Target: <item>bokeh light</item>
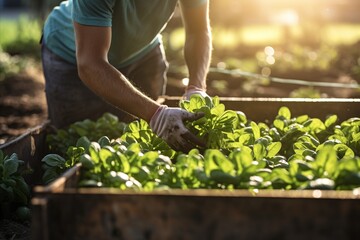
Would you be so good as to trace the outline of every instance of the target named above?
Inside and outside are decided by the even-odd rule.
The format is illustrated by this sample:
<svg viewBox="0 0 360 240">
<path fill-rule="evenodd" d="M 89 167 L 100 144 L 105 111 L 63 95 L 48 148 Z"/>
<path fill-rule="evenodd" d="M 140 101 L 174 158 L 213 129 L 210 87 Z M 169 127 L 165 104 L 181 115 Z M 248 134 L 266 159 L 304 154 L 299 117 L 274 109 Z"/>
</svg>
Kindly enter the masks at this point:
<svg viewBox="0 0 360 240">
<path fill-rule="evenodd" d="M 182 83 L 184 86 L 188 86 L 189 82 L 189 78 L 184 78 L 182 79 Z"/>
</svg>

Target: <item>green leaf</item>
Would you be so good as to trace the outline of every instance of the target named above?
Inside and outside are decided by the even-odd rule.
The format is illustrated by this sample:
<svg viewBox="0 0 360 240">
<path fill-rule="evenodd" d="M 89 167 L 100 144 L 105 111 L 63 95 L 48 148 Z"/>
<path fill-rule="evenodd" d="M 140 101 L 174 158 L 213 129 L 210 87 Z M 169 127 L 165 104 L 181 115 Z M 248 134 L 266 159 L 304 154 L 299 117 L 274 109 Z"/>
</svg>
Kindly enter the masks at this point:
<svg viewBox="0 0 360 240">
<path fill-rule="evenodd" d="M 231 174 L 224 172 L 218 169 L 215 169 L 210 172 L 210 179 L 215 181 L 217 183 L 224 184 L 228 185 L 231 184 L 235 185 L 239 183 L 240 180 L 239 177 L 232 176 Z"/>
<path fill-rule="evenodd" d="M 85 151 L 88 151 L 89 147 L 91 143 L 89 139 L 85 136 L 84 136 L 80 138 L 79 138 L 76 143 L 76 146 L 79 147 L 83 147 Z"/>
<path fill-rule="evenodd" d="M 235 163 L 235 169 L 237 173 L 237 175 L 239 175 L 253 164 L 252 150 L 248 147 L 243 146 L 240 150 L 236 150 L 230 153 L 229 158 L 231 161 Z"/>
<path fill-rule="evenodd" d="M 360 172 L 360 158 L 358 157 L 356 158 L 345 158 L 340 161 L 339 162 L 338 167 L 340 171 L 356 172 Z"/>
<path fill-rule="evenodd" d="M 325 146 L 320 150 L 318 152 L 314 162 L 315 166 L 317 166 L 319 177 L 329 177 L 333 175 L 333 174 L 336 170 L 338 163 L 336 150 L 333 147 L 329 146 Z"/>
<path fill-rule="evenodd" d="M 41 161 L 48 165 L 52 167 L 61 167 L 65 166 L 65 164 L 66 160 L 64 158 L 57 154 L 47 154 Z"/>
<path fill-rule="evenodd" d="M 284 156 L 280 155 L 276 155 L 272 158 L 268 160 L 271 160 L 274 164 L 273 168 L 288 168 L 289 166 L 289 164 Z"/>
<path fill-rule="evenodd" d="M 27 196 L 29 197 L 30 195 L 30 189 L 29 185 L 25 182 L 24 178 L 20 176 L 14 176 L 12 177 L 16 182 L 16 187 Z"/>
<path fill-rule="evenodd" d="M 240 123 L 246 123 L 247 122 L 247 118 L 245 114 L 241 111 L 236 111 L 237 116 Z"/>
<path fill-rule="evenodd" d="M 150 175 L 150 170 L 145 166 L 141 166 L 143 167 L 135 167 L 131 168 L 131 175 L 141 183 L 143 184 L 147 181 L 149 181 Z"/>
<path fill-rule="evenodd" d="M 244 133 L 246 134 L 242 134 L 239 138 L 238 141 L 240 145 L 250 145 L 252 143 L 253 139 L 253 135 L 248 133 Z"/>
<path fill-rule="evenodd" d="M 300 115 L 302 116 L 298 116 L 296 119 L 296 122 L 302 124 L 308 120 L 309 118 L 309 116 L 307 115 Z"/>
<path fill-rule="evenodd" d="M 259 143 L 255 143 L 253 149 L 254 156 L 256 160 L 261 161 L 259 160 L 263 160 L 266 155 L 266 148 L 263 144 Z"/>
<path fill-rule="evenodd" d="M 360 172 L 343 171 L 342 170 L 336 180 L 336 184 L 339 186 L 341 186 L 346 189 L 351 189 L 357 186 L 360 186 Z"/>
<path fill-rule="evenodd" d="M 48 184 L 52 182 L 58 178 L 60 174 L 56 172 L 56 170 L 52 168 L 45 170 L 44 175 L 43 173 L 42 179 L 44 183 L 44 184 Z"/>
<path fill-rule="evenodd" d="M 337 115 L 333 115 L 329 116 L 325 121 L 325 125 L 327 129 L 328 128 L 334 127 L 338 120 L 338 119 Z"/>
<path fill-rule="evenodd" d="M 71 125 L 72 129 L 74 129 L 79 136 L 84 136 L 88 134 L 89 132 L 87 128 L 85 123 L 77 122 Z"/>
<path fill-rule="evenodd" d="M 216 116 L 220 116 L 224 113 L 225 109 L 225 106 L 222 104 L 220 104 L 211 109 L 211 113 Z"/>
<path fill-rule="evenodd" d="M 125 154 L 118 152 L 116 152 L 116 154 L 119 161 L 120 159 L 121 165 L 121 167 L 122 171 L 127 172 L 129 172 L 131 168 L 129 161 L 129 160 L 126 156 Z"/>
<path fill-rule="evenodd" d="M 195 109 L 199 109 L 200 108 L 206 104 L 205 99 L 199 95 L 192 95 L 190 98 L 190 109 L 189 109 L 192 113 Z"/>
<path fill-rule="evenodd" d="M 205 159 L 204 166 L 207 176 L 210 176 L 211 171 L 215 169 L 220 169 L 224 172 L 228 172 L 227 173 L 231 172 L 234 168 L 234 166 L 232 162 L 228 159 L 218 150 L 214 149 L 210 149 L 205 152 L 205 156 L 204 157 Z"/>
<path fill-rule="evenodd" d="M 299 169 L 302 171 L 312 171 L 313 169 L 311 165 L 305 161 L 301 160 L 295 160 L 298 165 Z"/>
<path fill-rule="evenodd" d="M 325 125 L 320 119 L 316 118 L 312 118 L 310 119 L 304 123 L 304 126 L 309 128 L 311 130 L 309 131 L 318 132 L 321 130 L 325 130 Z"/>
<path fill-rule="evenodd" d="M 285 119 L 290 120 L 291 118 L 291 113 L 288 107 L 283 106 L 283 107 L 280 108 L 278 112 L 278 113 L 279 116 L 283 116 Z"/>
<path fill-rule="evenodd" d="M 272 185 L 275 189 L 286 188 L 286 186 L 287 186 L 292 183 L 292 180 L 290 176 L 289 177 L 289 173 L 286 169 L 282 168 L 276 168 L 274 169 L 273 169 L 270 175 L 270 179 L 272 183 Z"/>
<path fill-rule="evenodd" d="M 104 113 L 102 117 L 104 119 L 108 122 L 113 125 L 117 124 L 119 121 L 118 117 L 116 115 L 106 112 L 108 113 Z"/>
<path fill-rule="evenodd" d="M 71 167 L 77 163 L 78 162 L 78 158 L 85 153 L 85 151 L 83 147 L 73 147 L 71 146 L 67 149 L 66 154 L 66 155 L 70 157 L 69 158 L 66 162 L 65 165 L 67 167 Z"/>
<path fill-rule="evenodd" d="M 19 164 L 18 160 L 13 158 L 8 158 L 10 159 L 5 160 L 4 165 L 4 176 L 5 178 L 8 177 L 17 172 Z"/>
<path fill-rule="evenodd" d="M 285 126 L 286 126 L 285 122 L 279 119 L 275 119 L 273 122 L 273 124 L 275 128 L 280 130 L 284 130 Z"/>
<path fill-rule="evenodd" d="M 92 169 L 96 166 L 95 165 L 90 156 L 91 155 L 85 154 L 81 156 L 79 160 L 79 161 L 85 169 Z"/>
<path fill-rule="evenodd" d="M 354 151 L 349 147 L 347 145 L 340 143 L 342 144 L 336 144 L 334 147 L 334 149 L 337 153 L 337 157 L 338 155 L 339 159 L 341 159 L 345 157 L 347 157 L 351 158 L 355 157 Z"/>
<path fill-rule="evenodd" d="M 101 160 L 104 163 L 102 164 L 106 164 L 108 159 L 111 158 L 112 158 L 113 154 L 109 149 L 103 148 L 101 150 L 100 148 L 99 155 L 99 156 Z"/>
<path fill-rule="evenodd" d="M 224 172 L 229 173 L 233 171 L 234 169 L 234 164 L 225 156 L 219 151 L 215 152 L 214 153 L 212 156 L 218 167 Z"/>
<path fill-rule="evenodd" d="M 258 125 L 254 122 L 252 120 L 251 125 L 251 126 L 254 136 L 255 140 L 256 139 L 260 138 L 261 134 L 260 136 L 260 129 Z"/>
<path fill-rule="evenodd" d="M 282 146 L 281 142 L 274 142 L 270 143 L 267 147 L 267 153 L 266 157 L 271 158 L 275 156 L 277 154 L 278 154 L 281 149 Z"/>
<path fill-rule="evenodd" d="M 89 153 L 91 157 L 91 158 L 95 163 L 95 164 L 100 162 L 100 158 L 99 153 L 101 148 L 99 144 L 100 143 L 95 142 L 91 142 L 90 146 L 89 147 Z"/>
</svg>

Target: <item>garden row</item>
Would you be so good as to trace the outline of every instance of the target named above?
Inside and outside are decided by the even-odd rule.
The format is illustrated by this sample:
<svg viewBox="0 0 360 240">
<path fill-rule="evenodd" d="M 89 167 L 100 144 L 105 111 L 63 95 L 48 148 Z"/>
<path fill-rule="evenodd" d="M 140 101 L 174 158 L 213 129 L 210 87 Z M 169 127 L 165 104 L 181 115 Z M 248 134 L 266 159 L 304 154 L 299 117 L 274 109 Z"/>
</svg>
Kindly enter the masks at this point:
<svg viewBox="0 0 360 240">
<path fill-rule="evenodd" d="M 181 107 L 191 112 L 202 112 L 206 115 L 197 121 L 187 123 L 187 128 L 208 143 L 205 149 L 198 148 L 186 153 L 173 151 L 164 141 L 153 134 L 147 123 L 141 120 L 126 124 L 121 122 L 114 116 L 106 114 L 96 122 L 88 120 L 75 123 L 66 130 L 61 130 L 48 137 L 51 153 L 44 157 L 44 183 L 50 183 L 66 170 L 78 163 L 82 163 L 82 172 L 78 187 L 108 187 L 150 190 L 161 188 L 200 189 L 305 189 L 351 190 L 360 187 L 360 119 L 355 117 L 340 122 L 337 115 L 331 115 L 323 120 L 306 115 L 292 116 L 288 107 L 281 107 L 275 119 L 270 123 L 250 121 L 241 111 L 227 110 L 217 97 L 205 99 L 195 95 L 190 101 L 181 101 Z"/>
</svg>

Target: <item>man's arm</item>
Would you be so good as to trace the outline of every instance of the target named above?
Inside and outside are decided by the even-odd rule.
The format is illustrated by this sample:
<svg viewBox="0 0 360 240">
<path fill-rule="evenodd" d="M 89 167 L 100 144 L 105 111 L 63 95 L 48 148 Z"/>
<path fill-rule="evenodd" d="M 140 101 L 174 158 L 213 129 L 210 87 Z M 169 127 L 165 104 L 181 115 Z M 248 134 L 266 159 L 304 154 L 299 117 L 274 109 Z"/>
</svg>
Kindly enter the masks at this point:
<svg viewBox="0 0 360 240">
<path fill-rule="evenodd" d="M 184 121 L 193 121 L 202 117 L 202 113 L 191 113 L 179 108 L 172 108 L 159 104 L 139 91 L 115 68 L 109 63 L 107 57 L 111 42 L 111 27 L 99 27 L 82 25 L 74 22 L 76 39 L 77 61 L 79 76 L 86 85 L 99 96 L 108 102 L 127 112 L 147 121 L 154 133 L 163 139 L 174 149 L 188 152 L 195 147 L 203 147 L 206 145 L 184 126 Z M 86 102 L 83 106 L 86 107 Z"/>
<path fill-rule="evenodd" d="M 86 85 L 99 96 L 111 104 L 150 123 L 151 118 L 160 105 L 142 93 L 138 90 L 127 80 L 125 76 L 110 64 L 107 57 L 111 42 L 111 27 L 106 27 L 86 26 L 74 22 L 75 33 L 76 37 L 77 63 L 79 76 Z"/>
<path fill-rule="evenodd" d="M 206 89 L 206 78 L 209 68 L 211 58 L 212 44 L 212 40 L 209 17 L 209 3 L 204 4 L 197 7 L 187 7 L 181 6 L 183 20 L 185 28 L 186 35 L 184 51 L 185 60 L 189 71 L 189 85 L 194 87 L 199 88 L 205 91 Z"/>
</svg>

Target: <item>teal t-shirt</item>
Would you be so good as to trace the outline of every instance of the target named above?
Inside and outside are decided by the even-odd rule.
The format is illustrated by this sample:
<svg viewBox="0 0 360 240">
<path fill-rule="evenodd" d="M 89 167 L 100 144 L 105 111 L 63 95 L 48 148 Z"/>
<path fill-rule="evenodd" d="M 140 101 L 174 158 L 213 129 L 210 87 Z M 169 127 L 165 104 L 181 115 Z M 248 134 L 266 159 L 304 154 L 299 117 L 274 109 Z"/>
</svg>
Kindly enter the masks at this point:
<svg viewBox="0 0 360 240">
<path fill-rule="evenodd" d="M 175 8 L 178 1 L 182 2 L 183 6 L 188 7 L 193 7 L 204 3 L 208 0 L 69 0 L 63 2 L 50 13 L 45 23 L 44 30 L 44 40 L 48 48 L 53 52 L 67 61 L 76 64 L 75 39 L 73 25 L 73 20 L 84 25 L 112 27 L 112 41 L 109 53 L 109 61 L 116 67 L 123 67 L 135 61 L 155 47 L 161 40 L 160 34 L 173 14 Z"/>
</svg>

